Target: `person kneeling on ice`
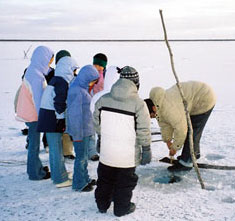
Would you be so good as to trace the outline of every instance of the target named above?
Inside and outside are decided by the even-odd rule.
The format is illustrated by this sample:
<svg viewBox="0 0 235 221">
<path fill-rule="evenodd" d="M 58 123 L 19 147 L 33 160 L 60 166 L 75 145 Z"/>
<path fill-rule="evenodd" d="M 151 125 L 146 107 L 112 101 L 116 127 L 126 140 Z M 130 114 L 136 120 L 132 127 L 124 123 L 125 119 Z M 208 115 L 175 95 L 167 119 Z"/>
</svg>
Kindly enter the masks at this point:
<svg viewBox="0 0 235 221">
<path fill-rule="evenodd" d="M 181 155 L 177 157 L 178 161 L 172 166 L 168 167 L 168 171 L 184 171 L 191 170 L 193 166 L 190 151 L 189 136 L 186 116 L 183 103 L 177 85 L 175 85 L 166 90 L 160 87 L 152 88 L 150 92 L 150 100 L 145 102 L 148 104 L 149 112 L 156 116 L 161 132 L 163 141 L 166 143 L 169 150 L 169 155 L 174 156 L 179 149 L 183 148 Z M 200 141 L 203 130 L 216 102 L 216 97 L 211 87 L 204 83 L 195 81 L 189 81 L 180 83 L 187 103 L 193 130 L 193 138 L 195 158 L 200 159 Z"/>
<path fill-rule="evenodd" d="M 67 122 L 67 126 L 66 131 L 71 137 L 73 141 L 74 148 L 76 155 L 74 166 L 73 182 L 72 187 L 75 191 L 86 192 L 92 191 L 93 187 L 96 183 L 96 180 L 89 178 L 87 166 L 88 164 L 88 149 L 90 137 L 95 133 L 93 124 L 92 119 L 92 115 L 90 109 L 90 105 L 91 97 L 88 91 L 89 86 L 93 86 L 97 81 L 99 77 L 99 73 L 93 65 L 87 65 L 82 67 L 78 74 L 77 78 L 72 82 L 68 91 L 67 108 L 67 116 L 66 118 Z"/>
<path fill-rule="evenodd" d="M 135 173 L 135 168 L 140 163 L 143 165 L 150 163 L 151 159 L 151 151 L 150 146 L 151 142 L 150 121 L 147 107 L 143 100 L 139 98 L 138 92 L 139 84 L 139 77 L 138 73 L 134 68 L 127 66 L 123 67 L 125 68 L 119 69 L 120 77 L 112 87 L 110 93 L 105 94 L 96 102 L 93 117 L 95 128 L 100 140 L 100 160 L 97 171 L 98 173 L 97 187 L 95 191 L 95 198 L 99 212 L 106 213 L 112 201 L 114 202 L 114 214 L 119 217 L 135 211 L 135 204 L 131 202 L 132 193 L 138 181 L 138 177 Z"/>
</svg>

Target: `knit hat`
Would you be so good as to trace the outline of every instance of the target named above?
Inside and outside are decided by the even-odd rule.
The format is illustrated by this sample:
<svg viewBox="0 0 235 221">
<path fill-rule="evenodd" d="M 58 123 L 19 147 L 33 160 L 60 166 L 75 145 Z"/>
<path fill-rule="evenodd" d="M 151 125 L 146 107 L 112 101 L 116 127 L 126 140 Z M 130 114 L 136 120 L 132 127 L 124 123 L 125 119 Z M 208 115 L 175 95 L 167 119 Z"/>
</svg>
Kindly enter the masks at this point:
<svg viewBox="0 0 235 221">
<path fill-rule="evenodd" d="M 55 60 L 55 64 L 57 64 L 59 60 L 63 57 L 67 56 L 71 57 L 71 55 L 68 51 L 64 50 L 60 50 L 56 55 Z"/>
<path fill-rule="evenodd" d="M 93 65 L 98 65 L 103 67 L 106 68 L 107 62 L 107 58 L 105 54 L 99 53 L 97 54 L 93 57 Z"/>
<path fill-rule="evenodd" d="M 120 73 L 120 78 L 125 78 L 130 80 L 135 83 L 135 84 L 138 90 L 139 88 L 139 75 L 137 71 L 132 67 L 128 66 L 126 66 L 120 69 L 118 69 L 118 73 Z"/>
</svg>

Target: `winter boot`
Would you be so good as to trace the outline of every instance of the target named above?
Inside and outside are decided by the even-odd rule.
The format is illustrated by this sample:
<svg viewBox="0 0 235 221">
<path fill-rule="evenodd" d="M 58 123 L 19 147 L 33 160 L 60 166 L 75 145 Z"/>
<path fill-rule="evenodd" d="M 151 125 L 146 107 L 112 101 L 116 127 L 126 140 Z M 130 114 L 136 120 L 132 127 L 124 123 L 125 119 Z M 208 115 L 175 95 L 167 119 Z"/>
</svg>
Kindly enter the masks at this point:
<svg viewBox="0 0 235 221">
<path fill-rule="evenodd" d="M 132 203 L 131 201 L 129 209 L 126 213 L 122 214 L 124 213 L 120 214 L 122 213 L 115 213 L 114 211 L 114 215 L 120 217 L 126 215 L 127 215 L 134 212 L 136 208 L 136 207 L 135 203 Z"/>
<path fill-rule="evenodd" d="M 51 175 L 49 171 L 47 173 L 46 171 L 46 175 L 42 178 L 44 179 L 48 179 L 51 178 Z"/>
<path fill-rule="evenodd" d="M 49 170 L 48 166 L 44 166 L 43 169 L 45 172 L 49 172 Z"/>
<path fill-rule="evenodd" d="M 89 184 L 86 184 L 88 185 L 84 187 L 81 191 L 82 192 L 89 192 L 93 190 L 93 187 L 90 182 Z"/>
<path fill-rule="evenodd" d="M 65 160 L 66 159 L 73 160 L 75 159 L 75 156 L 73 155 L 64 155 Z"/>
<path fill-rule="evenodd" d="M 99 156 L 96 154 L 94 155 L 89 159 L 93 161 L 98 161 L 99 160 Z"/>
<path fill-rule="evenodd" d="M 92 179 L 89 183 L 90 185 L 95 186 L 97 183 L 95 179 Z"/>
<path fill-rule="evenodd" d="M 170 166 L 167 168 L 169 170 L 167 171 L 174 172 L 189 171 L 193 168 L 191 167 L 187 167 L 178 162 L 177 161 L 174 165 Z"/>
<path fill-rule="evenodd" d="M 56 185 L 57 188 L 60 188 L 72 186 L 72 180 L 68 179 L 67 181 L 57 184 Z"/>
</svg>

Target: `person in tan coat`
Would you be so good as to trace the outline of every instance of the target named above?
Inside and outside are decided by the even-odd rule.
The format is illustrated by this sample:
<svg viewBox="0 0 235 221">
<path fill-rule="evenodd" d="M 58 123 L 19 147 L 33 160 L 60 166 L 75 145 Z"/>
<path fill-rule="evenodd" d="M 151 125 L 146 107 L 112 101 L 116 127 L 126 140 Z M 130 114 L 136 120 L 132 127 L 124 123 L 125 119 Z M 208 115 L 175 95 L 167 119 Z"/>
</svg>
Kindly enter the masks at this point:
<svg viewBox="0 0 235 221">
<path fill-rule="evenodd" d="M 183 103 L 177 85 L 175 85 L 170 88 L 166 90 L 160 87 L 156 87 L 151 89 L 150 94 L 150 98 L 153 102 L 156 107 L 156 116 L 161 132 L 163 141 L 166 143 L 169 149 L 169 155 L 174 156 L 179 149 L 183 148 L 182 152 L 178 159 L 177 163 L 172 166 L 168 167 L 168 171 L 176 171 L 189 170 L 193 167 L 190 153 L 188 129 L 186 117 Z M 215 105 L 216 101 L 216 97 L 211 87 L 204 83 L 196 81 L 189 81 L 187 82 L 182 82 L 181 85 L 188 107 L 193 129 L 194 152 L 197 159 L 201 158 L 200 157 L 200 140 L 203 130 L 210 115 Z"/>
</svg>

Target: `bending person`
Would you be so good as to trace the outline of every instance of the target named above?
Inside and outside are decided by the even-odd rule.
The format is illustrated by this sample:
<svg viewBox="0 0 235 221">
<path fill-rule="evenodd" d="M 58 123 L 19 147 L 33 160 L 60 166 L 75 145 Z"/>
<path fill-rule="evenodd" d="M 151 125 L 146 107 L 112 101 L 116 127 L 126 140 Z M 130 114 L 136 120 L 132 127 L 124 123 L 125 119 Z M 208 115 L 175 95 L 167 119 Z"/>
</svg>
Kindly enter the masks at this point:
<svg viewBox="0 0 235 221">
<path fill-rule="evenodd" d="M 156 107 L 156 116 L 161 132 L 163 141 L 166 143 L 169 149 L 169 155 L 174 156 L 179 149 L 183 148 L 182 152 L 178 159 L 177 163 L 172 166 L 168 167 L 168 171 L 175 171 L 190 170 L 193 166 L 191 157 L 190 153 L 189 138 L 187 122 L 183 103 L 177 85 L 175 85 L 170 88 L 166 90 L 160 87 L 151 88 L 150 97 Z M 214 107 L 216 102 L 216 98 L 214 93 L 211 87 L 204 83 L 195 81 L 190 81 L 188 82 L 182 82 L 181 85 L 188 107 L 193 129 L 194 152 L 197 159 L 201 158 L 200 157 L 200 141 L 202 134 L 203 130 L 210 115 Z"/>
</svg>

